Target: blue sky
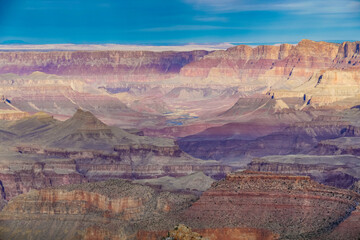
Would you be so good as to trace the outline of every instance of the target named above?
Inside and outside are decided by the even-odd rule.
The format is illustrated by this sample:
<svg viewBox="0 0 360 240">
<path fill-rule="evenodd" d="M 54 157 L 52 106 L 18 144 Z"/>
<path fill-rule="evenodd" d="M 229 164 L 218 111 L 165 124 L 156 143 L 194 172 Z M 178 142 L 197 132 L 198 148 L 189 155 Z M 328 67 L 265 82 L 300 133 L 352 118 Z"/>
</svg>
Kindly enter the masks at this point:
<svg viewBox="0 0 360 240">
<path fill-rule="evenodd" d="M 147 44 L 219 43 L 223 42 L 242 43 L 295 42 L 305 38 L 315 40 L 360 40 L 360 0 L 191 0 L 62 0 L 0 0 L 0 43 L 11 40 L 17 40 L 35 44 L 56 43 L 95 43 Z"/>
</svg>

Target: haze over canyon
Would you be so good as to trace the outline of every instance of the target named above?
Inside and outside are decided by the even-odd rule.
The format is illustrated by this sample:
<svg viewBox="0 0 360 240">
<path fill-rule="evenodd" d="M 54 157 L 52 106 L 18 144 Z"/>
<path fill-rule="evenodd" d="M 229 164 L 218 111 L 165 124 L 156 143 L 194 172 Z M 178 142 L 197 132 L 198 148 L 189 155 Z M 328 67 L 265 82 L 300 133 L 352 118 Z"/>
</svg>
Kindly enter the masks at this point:
<svg viewBox="0 0 360 240">
<path fill-rule="evenodd" d="M 258 45 L 217 45 L 176 47 L 175 51 L 169 47 L 118 49 L 88 49 L 85 45 L 79 50 L 68 49 L 62 45 L 53 45 L 35 49 L 24 46 L 0 46 L 0 239 L 142 239 L 206 239 L 210 240 L 275 239 L 360 239 L 360 40 L 336 43 L 303 39 L 296 44 Z"/>
</svg>

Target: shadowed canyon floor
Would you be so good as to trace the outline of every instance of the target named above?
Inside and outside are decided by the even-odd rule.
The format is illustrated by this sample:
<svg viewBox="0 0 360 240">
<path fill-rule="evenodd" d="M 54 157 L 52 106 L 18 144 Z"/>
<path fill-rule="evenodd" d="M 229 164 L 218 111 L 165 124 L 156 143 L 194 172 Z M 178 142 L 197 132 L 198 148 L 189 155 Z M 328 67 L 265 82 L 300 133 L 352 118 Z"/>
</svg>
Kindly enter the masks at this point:
<svg viewBox="0 0 360 240">
<path fill-rule="evenodd" d="M 358 204 L 360 199 L 360 69 L 359 42 L 330 43 L 303 40 L 296 45 L 282 44 L 278 46 L 236 46 L 225 50 L 165 51 L 0 51 L 0 210 L 0 239 L 160 239 L 168 235 L 176 239 L 179 234 L 186 234 L 197 239 L 290 239 L 360 239 L 360 217 Z"/>
</svg>

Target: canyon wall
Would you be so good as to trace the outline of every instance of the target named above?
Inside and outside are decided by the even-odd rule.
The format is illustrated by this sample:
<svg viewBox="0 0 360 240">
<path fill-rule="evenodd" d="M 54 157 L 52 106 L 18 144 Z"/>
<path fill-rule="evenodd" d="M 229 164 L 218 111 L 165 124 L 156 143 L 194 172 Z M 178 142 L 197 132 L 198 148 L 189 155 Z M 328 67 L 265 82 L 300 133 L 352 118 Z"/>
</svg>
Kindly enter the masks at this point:
<svg viewBox="0 0 360 240">
<path fill-rule="evenodd" d="M 29 74 L 36 71 L 40 71 L 48 74 L 52 74 L 68 76 L 97 76 L 116 75 L 118 79 L 108 79 L 109 81 L 116 80 L 145 81 L 152 77 L 156 80 L 167 78 L 172 75 L 178 73 L 182 67 L 190 62 L 195 61 L 208 53 L 207 51 L 177 52 L 159 52 L 137 51 L 95 51 L 91 52 L 83 51 L 79 51 L 71 52 L 64 51 L 60 52 L 0 52 L 0 73 Z"/>
<path fill-rule="evenodd" d="M 298 176 L 280 175 L 258 172 L 238 172 L 227 176 L 224 180 L 214 183 L 212 187 L 201 196 L 199 200 L 186 210 L 185 217 L 192 228 L 236 227 L 265 228 L 272 232 L 279 234 L 282 239 L 316 239 L 336 228 L 339 223 L 344 221 L 356 208 L 359 195 L 349 190 L 342 190 L 318 184 L 305 176 Z"/>
<path fill-rule="evenodd" d="M 0 52 L 0 81 L 3 85 L 0 89 L 0 94 L 8 97 L 15 107 L 22 111 L 29 112 L 44 111 L 59 115 L 65 118 L 72 115 L 78 107 L 94 112 L 109 123 L 130 127 L 157 128 L 181 125 L 188 122 L 191 124 L 195 121 L 192 117 L 204 116 L 204 118 L 215 117 L 231 108 L 239 97 L 262 93 L 279 100 L 295 97 L 302 99 L 295 110 L 301 110 L 308 105 L 315 107 L 328 106 L 339 109 L 351 107 L 354 101 L 358 101 L 360 94 L 359 83 L 359 42 L 346 42 L 340 44 L 303 40 L 296 45 L 284 44 L 277 46 L 262 46 L 252 47 L 243 45 L 211 52 L 203 51 L 179 52 L 113 51 L 13 52 Z M 287 106 L 288 102 L 277 101 L 276 107 L 282 109 Z M 157 131 L 148 131 L 154 134 L 163 134 L 161 130 Z M 191 116 L 186 120 L 183 116 Z M 288 106 L 291 111 L 293 106 Z M 227 117 L 232 115 L 228 112 Z"/>
<path fill-rule="evenodd" d="M 317 71 L 329 68 L 335 68 L 339 69 L 359 67 L 359 42 L 345 42 L 341 44 L 322 42 L 316 42 L 309 40 L 303 40 L 296 45 L 284 44 L 277 46 L 258 46 L 254 48 L 244 45 L 233 47 L 226 50 L 219 50 L 211 52 L 203 51 L 179 52 L 118 51 L 68 52 L 0 52 L 0 73 L 29 74 L 36 71 L 52 74 L 68 76 L 86 76 L 90 79 L 100 75 L 107 81 L 137 81 L 160 80 L 179 74 L 184 77 L 205 78 L 225 85 L 235 79 L 238 83 L 256 80 L 255 85 L 264 85 L 264 81 L 274 84 L 280 80 L 294 80 L 302 82 L 308 79 Z"/>
<path fill-rule="evenodd" d="M 242 45 L 227 49 L 226 51 L 216 51 L 205 56 L 201 60 L 190 63 L 180 70 L 183 76 L 208 78 L 214 81 L 223 80 L 227 78 L 234 79 L 238 79 L 238 83 L 248 83 L 252 80 L 265 81 L 273 84 L 280 80 L 296 80 L 305 81 L 317 71 L 329 68 L 346 68 L 359 67 L 358 62 L 358 50 L 359 42 L 345 42 L 341 45 L 337 44 L 322 42 L 316 42 L 308 40 L 303 40 L 296 45 L 283 44 L 279 46 L 259 46 L 252 49 L 250 46 Z"/>
<path fill-rule="evenodd" d="M 39 239 L 101 239 L 155 239 L 166 237 L 169 231 L 170 236 L 187 235 L 195 238 L 212 240 L 229 239 L 237 240 L 244 239 L 338 239 L 344 236 L 355 239 L 359 236 L 358 205 L 360 195 L 349 190 L 343 190 L 318 184 L 305 176 L 295 176 L 246 171 L 230 174 L 224 179 L 213 183 L 211 188 L 198 197 L 192 194 L 181 192 L 167 192 L 155 187 L 145 186 L 122 180 L 110 180 L 103 182 L 77 184 L 31 191 L 13 198 L 0 213 L 0 235 L 12 239 L 28 239 L 32 237 Z M 178 226 L 180 222 L 190 227 Z"/>
<path fill-rule="evenodd" d="M 309 176 L 314 180 L 320 183 L 345 189 L 352 188 L 356 182 L 360 177 L 360 166 L 359 157 L 351 155 L 336 155 L 332 154 L 326 155 L 310 155 L 298 154 L 296 155 L 283 155 L 267 156 L 260 158 L 255 158 L 248 164 L 247 168 L 254 171 L 272 172 L 275 173 L 301 175 Z"/>
<path fill-rule="evenodd" d="M 171 193 L 147 186 L 136 184 L 123 180 L 111 180 L 104 182 L 71 185 L 49 189 L 35 190 L 12 199 L 0 214 L 0 234 L 2 238 L 9 239 L 84 239 L 134 239 L 138 230 L 148 228 L 153 229 L 160 225 L 169 227 L 176 224 L 174 216 L 181 210 L 188 207 L 190 203 L 196 200 L 196 196 L 190 194 L 176 193 Z M 19 232 L 19 224 L 24 226 Z"/>
</svg>

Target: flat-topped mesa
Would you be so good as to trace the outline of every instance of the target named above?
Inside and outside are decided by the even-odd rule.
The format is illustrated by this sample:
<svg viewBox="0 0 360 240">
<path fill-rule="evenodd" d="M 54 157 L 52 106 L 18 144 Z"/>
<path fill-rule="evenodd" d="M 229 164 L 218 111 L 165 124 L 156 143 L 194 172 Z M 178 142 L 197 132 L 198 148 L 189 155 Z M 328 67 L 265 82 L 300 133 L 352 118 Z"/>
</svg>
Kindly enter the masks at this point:
<svg viewBox="0 0 360 240">
<path fill-rule="evenodd" d="M 324 149 L 320 144 L 311 152 L 312 155 L 297 154 L 295 155 L 281 155 L 267 156 L 259 158 L 254 158 L 251 163 L 248 164 L 247 169 L 255 171 L 262 171 L 280 174 L 284 174 L 305 175 L 310 177 L 317 182 L 327 185 L 339 188 L 348 189 L 355 186 L 354 184 L 360 176 L 357 170 L 360 165 L 359 157 L 352 155 L 336 155 L 336 152 L 340 149 L 330 146 Z M 339 139 L 334 139 L 345 143 L 345 138 L 341 138 Z M 357 150 L 355 148 L 353 152 Z M 358 148 L 357 152 L 360 152 Z M 350 152 L 344 152 L 348 154 Z"/>
<path fill-rule="evenodd" d="M 323 235 L 329 233 L 355 209 L 360 197 L 356 192 L 322 185 L 305 176 L 295 176 L 249 171 L 244 171 L 228 175 L 225 179 L 214 183 L 208 191 L 204 192 L 198 201 L 185 211 L 184 222 L 193 228 L 213 228 L 236 227 L 266 229 L 274 233 L 279 234 L 281 239 L 317 239 Z"/>
<path fill-rule="evenodd" d="M 297 193 L 299 198 L 307 198 L 307 195 L 301 196 L 303 194 L 302 192 L 310 193 L 314 195 L 320 195 L 320 198 L 323 197 L 322 194 L 328 194 L 326 193 L 336 194 L 336 196 L 345 201 L 348 201 L 344 195 L 349 194 L 348 191 L 340 189 L 328 187 L 328 188 L 312 180 L 310 176 L 300 176 L 285 174 L 280 174 L 269 172 L 261 172 L 246 170 L 245 171 L 228 174 L 225 179 L 228 183 L 235 184 L 236 188 L 252 192 L 254 188 L 258 192 L 262 187 L 262 191 L 268 192 L 273 191 L 279 192 L 286 191 L 290 189 L 294 191 L 300 191 Z M 217 186 L 219 184 L 213 183 Z M 231 186 L 227 184 L 226 186 Z"/>
<path fill-rule="evenodd" d="M 114 151 L 121 155 L 122 154 L 126 154 L 133 153 L 137 152 L 150 153 L 150 152 L 156 156 L 164 156 L 179 157 L 185 153 L 176 145 L 170 146 L 158 146 L 146 144 L 127 144 L 125 145 L 118 145 L 114 146 Z"/>
<path fill-rule="evenodd" d="M 308 176 L 303 176 L 283 175 L 275 174 L 268 172 L 261 172 L 246 170 L 246 171 L 231 173 L 226 176 L 226 180 L 231 181 L 240 181 L 255 180 L 259 179 L 276 180 L 288 180 L 292 181 L 299 182 L 307 183 L 311 181 L 311 178 Z"/>
</svg>

